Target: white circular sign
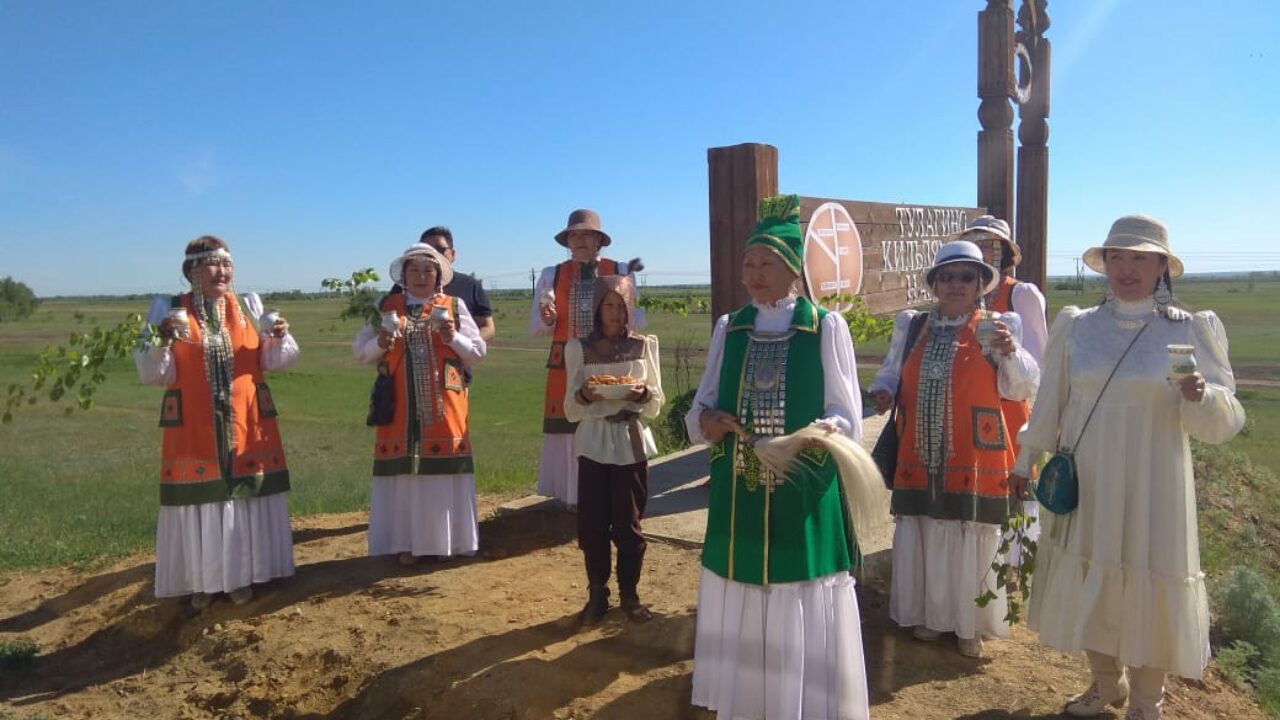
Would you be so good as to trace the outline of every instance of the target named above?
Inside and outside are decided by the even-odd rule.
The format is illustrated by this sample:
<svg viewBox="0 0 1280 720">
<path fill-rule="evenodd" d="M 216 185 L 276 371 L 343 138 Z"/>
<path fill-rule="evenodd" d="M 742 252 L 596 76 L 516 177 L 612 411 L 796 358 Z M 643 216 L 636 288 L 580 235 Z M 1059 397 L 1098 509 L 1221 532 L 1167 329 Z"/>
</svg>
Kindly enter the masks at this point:
<svg viewBox="0 0 1280 720">
<path fill-rule="evenodd" d="M 809 297 L 819 303 L 827 296 L 846 296 L 851 299 L 860 292 L 863 274 L 863 261 L 860 234 L 848 212 L 840 203 L 828 202 L 817 208 L 809 219 L 804 245 L 804 275 Z M 839 312 L 851 309 L 852 301 L 824 303 L 824 307 Z"/>
</svg>

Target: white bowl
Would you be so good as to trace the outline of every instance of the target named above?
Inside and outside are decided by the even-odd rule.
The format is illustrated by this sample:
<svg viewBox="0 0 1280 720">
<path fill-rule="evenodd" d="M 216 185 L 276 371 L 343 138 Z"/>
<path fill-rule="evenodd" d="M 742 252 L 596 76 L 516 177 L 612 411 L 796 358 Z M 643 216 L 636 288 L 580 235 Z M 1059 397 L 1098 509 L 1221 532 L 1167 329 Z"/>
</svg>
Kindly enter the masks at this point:
<svg viewBox="0 0 1280 720">
<path fill-rule="evenodd" d="M 631 393 L 633 385 L 604 385 L 592 384 L 591 388 L 603 398 L 609 400 L 624 400 L 628 398 Z"/>
</svg>

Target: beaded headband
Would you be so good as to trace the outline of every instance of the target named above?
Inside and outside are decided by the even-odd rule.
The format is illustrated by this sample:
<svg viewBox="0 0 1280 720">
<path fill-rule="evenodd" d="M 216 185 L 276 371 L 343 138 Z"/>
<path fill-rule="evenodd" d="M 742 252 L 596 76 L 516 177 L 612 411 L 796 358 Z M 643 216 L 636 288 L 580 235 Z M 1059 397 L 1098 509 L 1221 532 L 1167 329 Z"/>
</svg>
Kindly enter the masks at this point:
<svg viewBox="0 0 1280 720">
<path fill-rule="evenodd" d="M 184 260 L 193 262 L 197 265 L 210 264 L 222 261 L 231 261 L 232 257 L 229 251 L 224 248 L 216 248 L 214 249 L 185 254 Z"/>
</svg>

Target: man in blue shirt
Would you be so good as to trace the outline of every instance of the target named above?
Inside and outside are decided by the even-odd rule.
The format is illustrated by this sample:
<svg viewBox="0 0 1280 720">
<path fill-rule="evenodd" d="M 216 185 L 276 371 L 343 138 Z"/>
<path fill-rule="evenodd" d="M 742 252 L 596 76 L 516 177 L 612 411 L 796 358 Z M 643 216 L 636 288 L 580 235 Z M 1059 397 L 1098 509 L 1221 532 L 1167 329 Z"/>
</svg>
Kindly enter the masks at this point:
<svg viewBox="0 0 1280 720">
<path fill-rule="evenodd" d="M 442 289 L 445 294 L 461 298 L 466 304 L 479 329 L 482 338 L 488 343 L 492 340 L 496 332 L 491 305 L 482 285 L 470 275 L 455 271 L 452 281 Z M 437 226 L 428 229 L 421 234 L 420 242 L 429 246 L 441 253 L 453 265 L 456 261 L 456 252 L 451 231 L 445 226 Z"/>
</svg>

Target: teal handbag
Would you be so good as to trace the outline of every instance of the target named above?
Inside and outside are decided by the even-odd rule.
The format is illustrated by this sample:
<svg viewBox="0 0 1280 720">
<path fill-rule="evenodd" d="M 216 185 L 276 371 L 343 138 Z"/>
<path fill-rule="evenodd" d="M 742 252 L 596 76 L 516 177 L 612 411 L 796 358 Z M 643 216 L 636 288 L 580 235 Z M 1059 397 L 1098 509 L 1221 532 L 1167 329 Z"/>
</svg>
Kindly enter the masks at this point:
<svg viewBox="0 0 1280 720">
<path fill-rule="evenodd" d="M 1036 499 L 1049 511 L 1061 515 L 1069 513 L 1078 506 L 1078 477 L 1073 453 L 1066 451 L 1060 451 L 1052 456 L 1040 470 L 1035 488 Z"/>
<path fill-rule="evenodd" d="M 1075 510 L 1079 502 L 1079 484 L 1073 448 L 1062 448 L 1055 452 L 1040 470 L 1034 492 L 1036 498 L 1046 509 L 1055 514 L 1064 515 Z M 1120 357 L 1103 386 L 1077 438 L 1076 446 L 1080 441 L 1097 405 L 1123 360 L 1147 326 L 1143 324 Z"/>
</svg>

